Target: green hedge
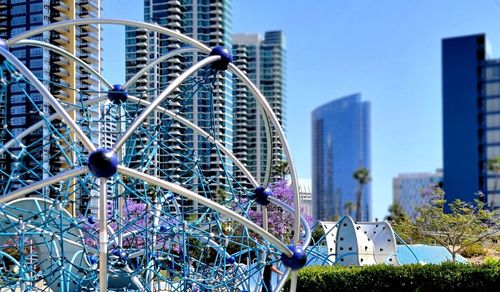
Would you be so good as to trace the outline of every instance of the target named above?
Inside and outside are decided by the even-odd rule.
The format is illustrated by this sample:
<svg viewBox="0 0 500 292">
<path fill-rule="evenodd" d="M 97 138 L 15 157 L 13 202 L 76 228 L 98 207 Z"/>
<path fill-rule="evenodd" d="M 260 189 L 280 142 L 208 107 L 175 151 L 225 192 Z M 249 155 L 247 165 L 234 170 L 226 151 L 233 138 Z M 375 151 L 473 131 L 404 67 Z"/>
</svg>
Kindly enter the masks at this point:
<svg viewBox="0 0 500 292">
<path fill-rule="evenodd" d="M 397 267 L 393 266 L 381 265 L 358 267 L 343 267 L 339 266 L 323 267 L 308 267 L 301 269 L 298 273 L 298 282 L 297 291 L 383 291 L 387 292 L 406 291 L 500 291 L 500 262 L 494 262 L 490 264 L 480 265 L 445 263 L 438 265 L 406 265 Z M 291 283 L 288 281 L 287 286 Z"/>
</svg>

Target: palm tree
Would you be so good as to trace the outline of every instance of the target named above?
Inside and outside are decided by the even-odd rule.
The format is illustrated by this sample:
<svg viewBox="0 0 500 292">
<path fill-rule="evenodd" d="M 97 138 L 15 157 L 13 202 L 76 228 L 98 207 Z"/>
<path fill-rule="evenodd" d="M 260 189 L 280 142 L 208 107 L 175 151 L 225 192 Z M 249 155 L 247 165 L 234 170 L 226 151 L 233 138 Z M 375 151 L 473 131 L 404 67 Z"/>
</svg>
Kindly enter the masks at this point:
<svg viewBox="0 0 500 292">
<path fill-rule="evenodd" d="M 497 184 L 500 172 L 500 156 L 497 156 L 487 160 L 487 170 L 495 173 L 494 186 L 493 185 L 492 199 L 490 205 L 490 207 L 494 207 L 494 200 L 497 190 L 498 185 Z M 488 192 L 489 196 L 490 192 Z"/>
<path fill-rule="evenodd" d="M 363 188 L 371 179 L 369 172 L 369 170 L 363 167 L 361 167 L 353 173 L 353 177 L 358 183 L 358 189 L 356 195 L 356 221 L 361 221 L 362 214 L 362 210 L 361 205 L 363 193 Z"/>
<path fill-rule="evenodd" d="M 277 162 L 276 163 L 274 166 L 274 172 L 278 175 L 283 179 L 285 178 L 285 175 L 289 174 L 289 165 L 288 161 L 284 160 L 281 160 Z"/>
<path fill-rule="evenodd" d="M 343 207 L 345 211 L 345 213 L 346 213 L 350 216 L 352 216 L 352 210 L 354 206 L 353 202 L 349 201 L 345 203 Z"/>
</svg>

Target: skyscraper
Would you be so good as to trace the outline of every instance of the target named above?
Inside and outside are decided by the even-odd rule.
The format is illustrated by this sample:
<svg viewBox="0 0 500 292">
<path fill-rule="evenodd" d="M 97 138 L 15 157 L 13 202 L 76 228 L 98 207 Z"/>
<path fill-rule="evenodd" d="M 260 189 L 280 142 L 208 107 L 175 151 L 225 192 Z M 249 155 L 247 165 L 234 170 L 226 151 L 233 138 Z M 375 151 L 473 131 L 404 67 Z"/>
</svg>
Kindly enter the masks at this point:
<svg viewBox="0 0 500 292">
<path fill-rule="evenodd" d="M 144 20 L 186 35 L 198 40 L 210 47 L 221 45 L 231 48 L 230 26 L 231 22 L 231 4 L 229 0 L 220 0 L 216 1 L 198 0 L 181 1 L 177 0 L 144 0 Z M 186 87 L 182 90 L 176 90 L 162 106 L 190 120 L 206 131 L 214 134 L 228 150 L 232 148 L 233 127 L 231 83 L 233 78 L 230 72 L 217 72 L 216 80 L 213 84 L 213 92 L 206 88 Z M 198 168 L 203 170 L 204 175 L 213 179 L 210 185 L 223 187 L 227 182 L 215 149 L 209 149 L 206 142 L 192 131 L 174 121 L 170 126 L 169 134 L 162 139 L 168 146 L 158 152 L 156 158 L 162 171 L 158 175 L 163 178 L 175 179 L 196 188 L 197 178 L 192 179 L 192 175 Z M 126 27 L 126 78 L 130 78 L 152 61 L 183 46 L 179 41 L 164 35 L 138 28 Z M 130 89 L 131 93 L 143 99 L 152 100 L 167 86 L 185 70 L 205 56 L 195 52 L 189 52 L 171 58 L 157 66 L 141 77 Z M 194 149 L 196 153 L 205 153 L 195 161 L 181 161 L 179 158 L 182 145 L 186 145 Z M 232 166 L 230 161 L 223 161 L 224 167 L 230 171 Z M 210 129 L 212 118 L 215 124 L 215 129 Z M 211 116 L 213 103 L 214 118 Z"/>
<path fill-rule="evenodd" d="M 491 59 L 488 44 L 484 34 L 442 39 L 442 77 L 443 99 L 443 176 L 444 188 L 448 202 L 458 199 L 472 201 L 479 190 L 487 196 L 483 198 L 488 205 L 498 208 L 500 204 L 500 180 L 494 172 L 488 171 L 486 164 L 488 160 L 500 155 L 500 59 Z"/>
<path fill-rule="evenodd" d="M 393 178 L 393 204 L 397 204 L 401 206 L 403 210 L 410 218 L 415 219 L 417 215 L 417 212 L 416 208 L 429 201 L 432 196 L 433 188 L 442 186 L 442 170 L 438 169 L 435 173 L 411 173 L 399 174 L 397 177 Z"/>
<path fill-rule="evenodd" d="M 264 38 L 257 34 L 237 34 L 233 36 L 233 52 L 235 65 L 247 74 L 252 81 L 261 91 L 266 98 L 283 128 L 285 127 L 286 117 L 285 111 L 286 93 L 285 73 L 286 57 L 285 38 L 282 31 L 271 31 L 265 33 Z M 234 153 L 248 168 L 261 184 L 266 174 L 265 171 L 269 162 L 272 170 L 271 176 L 272 180 L 278 179 L 284 175 L 284 169 L 280 170 L 283 166 L 283 149 L 274 131 L 270 132 L 271 140 L 266 135 L 266 128 L 261 114 L 262 110 L 258 108 L 254 98 L 249 92 L 244 84 L 235 79 L 233 83 L 234 107 Z M 270 151 L 271 159 L 268 159 L 268 151 Z M 238 171 L 237 176 L 243 176 Z"/>
<path fill-rule="evenodd" d="M 18 58 L 39 78 L 55 97 L 64 102 L 73 103 L 81 102 L 90 98 L 91 93 L 100 90 L 99 80 L 59 54 L 33 46 L 15 46 L 9 49 Z M 7 39 L 28 30 L 54 22 L 79 18 L 100 17 L 100 0 L 74 0 L 40 1 L 2 0 L 0 6 L 0 38 Z M 0 139 L 8 140 L 20 133 L 28 127 L 41 119 L 40 115 L 36 114 L 40 108 L 48 117 L 52 112 L 51 107 L 32 86 L 13 85 L 8 90 L 0 107 L 1 125 L 7 125 L 11 134 L 0 137 Z M 85 25 L 85 26 L 62 28 L 31 38 L 45 43 L 56 45 L 77 56 L 92 66 L 99 72 L 101 67 L 101 42 L 99 25 Z M 58 157 L 51 157 L 47 170 L 31 161 L 25 163 L 34 170 L 30 175 L 37 177 L 46 177 L 48 171 L 56 173 L 64 166 L 64 162 Z M 3 155 L 0 159 L 0 168 L 5 171 L 1 174 L 10 173 L 12 166 L 16 163 L 10 155 Z M 31 141 L 22 141 L 26 146 L 48 134 L 45 126 L 38 134 L 28 136 Z M 45 157 L 52 156 L 47 146 L 41 153 Z M 95 142 L 99 141 L 98 131 L 94 131 L 95 135 L 90 138 Z M 77 111 L 71 114 L 76 120 L 82 113 Z M 36 102 L 32 103 L 26 99 L 24 91 Z M 11 148 L 12 153 L 18 153 L 22 148 Z M 0 174 L 2 180 L 7 178 Z"/>
<path fill-rule="evenodd" d="M 361 101 L 361 94 L 353 94 L 330 102 L 315 109 L 312 114 L 312 188 L 313 214 L 315 220 L 331 220 L 334 216 L 355 215 L 356 193 L 359 189 L 357 181 L 353 177 L 354 172 L 362 167 L 371 171 L 370 130 L 370 104 L 366 101 Z M 371 219 L 371 182 L 362 187 L 361 214 L 364 221 Z"/>
</svg>

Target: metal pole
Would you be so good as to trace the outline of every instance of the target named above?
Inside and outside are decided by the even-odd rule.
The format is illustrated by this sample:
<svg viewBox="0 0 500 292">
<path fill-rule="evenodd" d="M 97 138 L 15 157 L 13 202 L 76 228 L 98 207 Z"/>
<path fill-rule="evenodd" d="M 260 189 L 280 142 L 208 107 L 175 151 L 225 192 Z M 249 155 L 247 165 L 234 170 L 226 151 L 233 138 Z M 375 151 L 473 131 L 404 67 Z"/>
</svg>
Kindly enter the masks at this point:
<svg viewBox="0 0 500 292">
<path fill-rule="evenodd" d="M 135 131 L 139 126 L 156 107 L 174 90 L 186 79 L 190 76 L 194 74 L 196 71 L 209 64 L 220 60 L 221 56 L 210 56 L 197 63 L 192 66 L 173 81 L 146 109 L 144 109 L 141 113 L 128 128 L 126 132 L 120 137 L 113 147 L 113 151 L 116 152 Z"/>
<path fill-rule="evenodd" d="M 260 235 L 288 256 L 290 257 L 294 254 L 288 249 L 288 247 L 271 234 L 253 222 L 246 218 L 227 208 L 216 203 L 211 200 L 201 196 L 176 184 L 168 182 L 156 177 L 151 176 L 141 172 L 122 166 L 118 166 L 118 170 L 119 172 L 136 178 L 161 187 L 183 196 L 191 200 L 195 201 L 212 209 L 240 223 Z"/>
<path fill-rule="evenodd" d="M 255 188 L 259 185 L 256 180 L 250 172 L 234 155 L 234 154 L 221 143 L 213 138 L 210 134 L 206 132 L 201 128 L 181 116 L 170 111 L 162 107 L 158 106 L 155 111 L 163 113 L 191 129 L 195 132 L 203 137 L 208 139 L 212 143 L 216 144 L 218 148 L 234 162 L 238 168 L 246 177 Z M 129 96 L 128 99 L 136 102 L 140 104 L 148 105 L 152 104 L 150 102 L 142 100 L 138 98 L 133 96 Z"/>
<path fill-rule="evenodd" d="M 103 292 L 107 290 L 108 275 L 107 266 L 107 250 L 108 244 L 107 221 L 107 178 L 100 178 L 99 181 L 99 239 L 99 291 Z"/>
<path fill-rule="evenodd" d="M 90 73 L 93 74 L 103 82 L 109 88 L 113 88 L 113 85 L 109 82 L 100 74 L 96 70 L 79 58 L 61 48 L 48 43 L 35 40 L 22 40 L 10 46 L 12 47 L 28 45 L 45 48 L 49 50 L 57 53 L 75 62 L 86 70 Z"/>
<path fill-rule="evenodd" d="M 59 102 L 39 80 L 35 76 L 22 62 L 5 48 L 0 47 L 0 54 L 20 71 L 37 91 L 41 94 L 43 98 L 49 102 L 56 112 L 58 112 L 61 116 L 61 117 L 70 129 L 75 132 L 76 135 L 80 141 L 89 152 L 95 151 L 96 149 L 92 142 L 90 140 L 66 111 Z"/>
<path fill-rule="evenodd" d="M 188 48 L 181 48 L 170 52 L 160 57 L 148 64 L 138 72 L 122 86 L 124 87 L 122 88 L 126 89 L 138 79 L 143 75 L 147 73 L 151 68 L 164 61 L 172 57 L 186 53 L 192 52 L 199 51 L 199 49 L 190 47 Z"/>
<path fill-rule="evenodd" d="M 63 181 L 88 172 L 87 166 L 83 167 L 79 167 L 74 169 L 68 170 L 50 178 L 46 179 L 36 182 L 0 197 L 0 203 L 6 203 L 13 200 L 21 197 L 32 192 L 34 192 L 44 187 L 58 182 Z"/>
<path fill-rule="evenodd" d="M 273 113 L 272 109 L 266 99 L 259 90 L 243 72 L 233 64 L 231 62 L 228 67 L 241 81 L 245 83 L 255 97 L 260 106 L 263 108 L 270 120 L 280 140 L 284 149 L 287 160 L 288 160 L 292 184 L 291 186 L 295 194 L 294 199 L 295 212 L 294 221 L 294 242 L 299 243 L 300 221 L 300 203 L 297 174 L 296 172 L 295 165 L 291 156 L 291 152 L 284 133 L 275 114 Z"/>
</svg>

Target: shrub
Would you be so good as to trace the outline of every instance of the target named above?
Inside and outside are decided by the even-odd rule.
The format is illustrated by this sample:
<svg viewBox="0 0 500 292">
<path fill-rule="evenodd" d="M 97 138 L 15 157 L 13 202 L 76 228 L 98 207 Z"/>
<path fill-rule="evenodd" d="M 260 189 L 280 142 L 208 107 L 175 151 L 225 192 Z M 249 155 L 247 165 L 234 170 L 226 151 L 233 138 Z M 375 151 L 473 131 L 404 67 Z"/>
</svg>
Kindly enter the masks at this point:
<svg viewBox="0 0 500 292">
<path fill-rule="evenodd" d="M 486 250 L 483 248 L 481 244 L 477 243 L 475 244 L 473 244 L 466 247 L 464 249 L 461 253 L 461 255 L 467 258 L 469 258 L 477 256 L 483 256 L 487 254 Z"/>
<path fill-rule="evenodd" d="M 320 267 L 306 267 L 298 272 L 298 280 L 297 291 L 422 291 L 496 291 L 500 285 L 500 265 L 496 263 L 480 265 L 474 265 L 454 263 L 445 263 L 438 265 L 414 265 L 394 266 L 380 265 L 360 267 L 344 267 L 340 266 Z"/>
</svg>

